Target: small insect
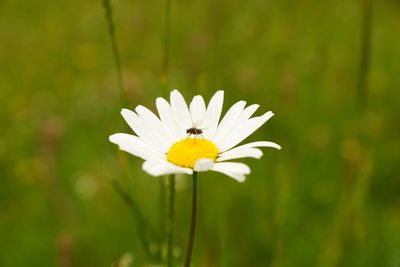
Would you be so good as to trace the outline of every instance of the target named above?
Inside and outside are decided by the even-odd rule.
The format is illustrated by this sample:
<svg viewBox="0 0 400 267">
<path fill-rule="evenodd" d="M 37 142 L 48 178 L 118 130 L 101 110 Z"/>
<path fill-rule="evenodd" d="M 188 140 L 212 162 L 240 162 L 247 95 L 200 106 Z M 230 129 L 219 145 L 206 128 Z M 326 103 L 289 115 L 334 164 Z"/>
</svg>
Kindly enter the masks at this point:
<svg viewBox="0 0 400 267">
<path fill-rule="evenodd" d="M 203 131 L 204 130 L 200 129 L 193 127 L 192 127 L 188 129 L 187 128 L 186 133 L 189 135 L 187 136 L 193 135 L 198 136 L 202 136 L 203 132 Z"/>
</svg>

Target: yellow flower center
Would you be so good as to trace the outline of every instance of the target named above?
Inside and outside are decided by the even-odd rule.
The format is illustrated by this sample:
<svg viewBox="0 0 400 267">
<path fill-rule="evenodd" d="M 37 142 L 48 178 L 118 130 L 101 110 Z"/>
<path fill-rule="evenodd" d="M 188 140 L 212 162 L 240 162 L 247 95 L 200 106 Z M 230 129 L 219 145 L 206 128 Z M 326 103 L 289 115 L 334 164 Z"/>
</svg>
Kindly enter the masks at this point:
<svg viewBox="0 0 400 267">
<path fill-rule="evenodd" d="M 218 153 L 218 149 L 216 145 L 212 142 L 208 140 L 200 138 L 188 138 L 177 142 L 173 144 L 167 153 L 167 160 L 172 163 L 179 166 L 193 169 L 197 160 L 201 159 L 206 158 L 213 160 L 217 159 Z"/>
</svg>

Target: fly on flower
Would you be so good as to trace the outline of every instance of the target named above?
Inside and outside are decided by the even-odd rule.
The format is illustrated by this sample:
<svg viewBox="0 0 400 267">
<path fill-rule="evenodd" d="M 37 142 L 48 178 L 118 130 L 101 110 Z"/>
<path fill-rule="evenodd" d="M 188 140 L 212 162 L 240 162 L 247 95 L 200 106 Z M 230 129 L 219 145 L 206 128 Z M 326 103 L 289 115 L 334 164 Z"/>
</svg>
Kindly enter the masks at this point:
<svg viewBox="0 0 400 267">
<path fill-rule="evenodd" d="M 202 129 L 194 128 L 196 127 L 192 127 L 188 129 L 187 128 L 186 133 L 189 135 L 202 135 L 203 131 Z"/>
<path fill-rule="evenodd" d="M 247 106 L 245 101 L 240 101 L 234 104 L 226 113 L 224 117 L 220 120 L 222 110 L 224 91 L 217 91 L 206 106 L 203 97 L 199 95 L 195 96 L 188 107 L 181 93 L 177 90 L 173 90 L 170 95 L 170 102 L 160 97 L 156 99 L 156 104 L 158 116 L 143 106 L 137 106 L 134 111 L 124 109 L 120 112 L 136 135 L 118 133 L 110 136 L 109 140 L 113 143 L 118 145 L 120 149 L 143 159 L 143 170 L 154 176 L 179 173 L 191 174 L 195 171 L 216 171 L 227 175 L 240 182 L 245 181 L 245 176 L 250 173 L 250 168 L 244 163 L 228 161 L 243 158 L 261 158 L 262 152 L 258 147 L 272 147 L 278 149 L 282 148 L 277 144 L 269 141 L 259 141 L 236 146 L 254 132 L 275 114 L 269 111 L 260 116 L 251 117 L 260 105 L 255 104 Z"/>
</svg>

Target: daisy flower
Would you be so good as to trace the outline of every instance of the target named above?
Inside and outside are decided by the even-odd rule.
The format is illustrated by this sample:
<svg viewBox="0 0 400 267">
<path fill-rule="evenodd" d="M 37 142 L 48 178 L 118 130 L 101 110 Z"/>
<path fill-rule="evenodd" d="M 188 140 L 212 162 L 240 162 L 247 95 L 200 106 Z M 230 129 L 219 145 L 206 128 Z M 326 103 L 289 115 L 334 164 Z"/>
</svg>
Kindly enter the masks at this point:
<svg viewBox="0 0 400 267">
<path fill-rule="evenodd" d="M 223 105 L 224 91 L 217 91 L 213 96 L 207 106 L 202 96 L 198 95 L 194 97 L 188 107 L 182 94 L 177 90 L 173 90 L 170 94 L 170 102 L 160 97 L 156 99 L 156 104 L 158 116 L 144 106 L 138 105 L 134 111 L 127 109 L 122 109 L 121 114 L 136 135 L 117 133 L 110 136 L 109 140 L 120 147 L 120 149 L 143 159 L 143 170 L 153 176 L 160 176 L 170 174 L 201 172 L 210 170 L 222 173 L 240 182 L 244 182 L 246 175 L 250 174 L 250 169 L 245 163 L 230 161 L 243 158 L 260 158 L 263 154 L 259 147 L 272 147 L 278 149 L 282 148 L 277 144 L 269 141 L 253 142 L 237 146 L 250 135 L 254 132 L 274 115 L 270 110 L 259 117 L 251 117 L 260 105 L 255 104 L 247 106 L 245 101 L 239 101 L 232 106 L 220 120 Z"/>
</svg>

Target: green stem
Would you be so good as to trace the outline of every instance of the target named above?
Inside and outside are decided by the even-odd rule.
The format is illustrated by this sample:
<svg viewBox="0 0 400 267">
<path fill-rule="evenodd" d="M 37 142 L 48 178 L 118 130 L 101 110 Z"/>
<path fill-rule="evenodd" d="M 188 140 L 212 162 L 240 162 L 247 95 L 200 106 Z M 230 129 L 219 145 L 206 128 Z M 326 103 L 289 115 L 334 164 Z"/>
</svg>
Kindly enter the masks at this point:
<svg viewBox="0 0 400 267">
<path fill-rule="evenodd" d="M 174 213 L 175 191 L 175 179 L 174 175 L 170 175 L 167 179 L 168 187 L 168 203 L 167 224 L 166 230 L 167 240 L 167 267 L 172 267 L 173 265 L 173 239 L 174 217 Z"/>
<path fill-rule="evenodd" d="M 197 172 L 193 172 L 193 184 L 192 203 L 191 222 L 190 226 L 189 237 L 187 247 L 185 263 L 184 267 L 190 267 L 192 253 L 194 241 L 196 225 L 197 211 L 198 190 L 198 174 Z"/>
<path fill-rule="evenodd" d="M 160 83 L 162 90 L 162 95 L 165 96 L 167 95 L 167 91 L 168 71 L 169 54 L 170 30 L 170 0 L 166 0 L 165 11 L 164 31 L 163 46 L 163 55 L 161 60 L 160 79 Z M 161 179 L 160 186 L 160 229 L 164 229 L 165 222 L 164 217 L 165 219 L 165 196 L 166 186 L 163 179 Z M 170 240 L 167 232 L 161 231 L 160 235 L 159 244 L 159 251 L 158 255 L 159 261 L 161 261 L 162 255 L 162 247 L 165 236 L 167 233 L 168 247 L 171 241 L 171 252 L 168 250 L 168 264 L 173 264 L 172 263 L 172 235 Z M 171 178 L 166 176 L 165 178 L 166 184 Z M 169 215 L 173 216 L 172 212 L 171 214 L 166 215 L 169 216 Z M 169 253 L 171 253 L 171 258 L 170 257 Z M 172 195 L 172 200 L 174 200 L 173 197 Z M 168 225 L 167 230 L 168 232 Z"/>
<path fill-rule="evenodd" d="M 102 0 L 103 7 L 105 11 L 105 15 L 108 26 L 109 37 L 110 37 L 112 51 L 115 63 L 116 70 L 117 76 L 117 84 L 120 92 L 120 96 L 121 104 L 123 105 L 127 105 L 126 101 L 127 101 L 123 84 L 123 80 L 122 67 L 120 54 L 115 35 L 115 28 L 113 18 L 113 12 L 110 0 Z"/>
<path fill-rule="evenodd" d="M 166 238 L 166 227 L 165 229 L 166 221 L 165 205 L 166 201 L 166 183 L 168 183 L 168 176 L 166 176 L 159 180 L 159 227 L 158 246 L 157 255 L 156 253 L 157 258 L 157 262 L 160 263 L 162 262 L 162 249 L 163 243 Z"/>
</svg>

